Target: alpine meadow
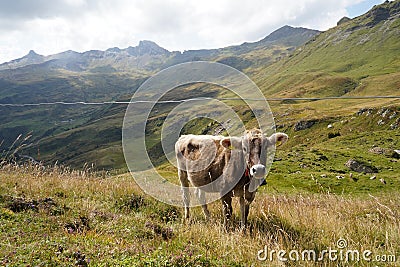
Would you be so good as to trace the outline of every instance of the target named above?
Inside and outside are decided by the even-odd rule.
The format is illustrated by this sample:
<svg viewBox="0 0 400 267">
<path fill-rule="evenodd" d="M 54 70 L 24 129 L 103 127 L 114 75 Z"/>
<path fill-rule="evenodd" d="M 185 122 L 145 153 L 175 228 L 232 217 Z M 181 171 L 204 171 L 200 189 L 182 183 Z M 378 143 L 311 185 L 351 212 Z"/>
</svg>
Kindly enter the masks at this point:
<svg viewBox="0 0 400 267">
<path fill-rule="evenodd" d="M 216 49 L 169 51 L 150 41 L 142 41 L 135 47 L 94 50 L 81 53 L 69 51 L 43 57 L 32 50 L 25 56 L 0 65 L 0 266 L 400 266 L 400 0 L 395 0 L 376 5 L 366 13 L 352 19 L 345 17 L 326 32 L 299 27 L 283 26 L 259 41 Z M 197 61 L 222 63 L 243 72 L 260 88 L 272 111 L 276 130 L 290 136 L 286 143 L 278 147 L 266 180 L 266 185 L 260 186 L 250 209 L 247 229 L 240 228 L 239 200 L 233 199 L 232 227 L 225 229 L 220 200 L 209 204 L 211 219 L 205 219 L 200 207 L 192 208 L 190 221 L 184 221 L 184 209 L 157 201 L 142 190 L 133 177 L 140 173 L 130 173 L 123 153 L 122 132 L 125 113 L 132 96 L 144 82 L 163 70 L 177 64 Z M 179 185 L 178 170 L 165 157 L 161 140 L 163 123 L 182 100 L 197 98 L 214 98 L 230 106 L 249 130 L 257 126 L 257 119 L 249 106 L 221 86 L 204 83 L 191 83 L 178 86 L 163 96 L 160 103 L 156 103 L 145 123 L 146 150 L 158 173 L 170 182 Z M 205 117 L 187 122 L 179 134 L 213 135 L 226 134 L 231 121 L 218 122 Z"/>
</svg>

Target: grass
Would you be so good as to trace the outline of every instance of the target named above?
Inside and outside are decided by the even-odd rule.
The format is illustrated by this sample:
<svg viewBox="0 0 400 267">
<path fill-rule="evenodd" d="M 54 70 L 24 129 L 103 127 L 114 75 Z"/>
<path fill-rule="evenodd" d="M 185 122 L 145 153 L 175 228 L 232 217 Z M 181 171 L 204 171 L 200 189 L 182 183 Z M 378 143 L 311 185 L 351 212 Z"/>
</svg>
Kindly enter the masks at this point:
<svg viewBox="0 0 400 267">
<path fill-rule="evenodd" d="M 0 170 L 0 264 L 7 266 L 33 265 L 38 266 L 264 266 L 281 266 L 277 260 L 270 262 L 257 260 L 257 253 L 265 247 L 271 250 L 313 249 L 318 252 L 328 248 L 335 248 L 337 239 L 344 238 L 348 243 L 348 248 L 362 250 L 370 249 L 376 255 L 400 255 L 399 196 L 386 193 L 366 195 L 362 197 L 327 193 L 267 193 L 274 182 L 259 193 L 251 207 L 250 216 L 250 228 L 245 234 L 237 228 L 226 232 L 222 226 L 219 203 L 211 203 L 212 220 L 205 222 L 199 208 L 194 208 L 191 224 L 181 223 L 182 210 L 156 201 L 143 194 L 128 174 L 112 175 L 105 173 L 93 173 L 88 169 L 81 171 L 74 171 L 56 166 L 49 168 L 38 166 L 20 166 L 3 163 Z M 343 262 L 329 262 L 326 258 L 324 262 L 302 261 L 302 266 L 328 266 L 347 265 Z M 238 225 L 238 204 L 234 201 L 235 214 L 234 223 Z M 296 262 L 287 262 L 289 266 L 297 266 Z M 360 266 L 369 266 L 367 262 L 359 262 Z M 396 266 L 395 262 L 387 266 Z"/>
<path fill-rule="evenodd" d="M 94 168 L 101 169 L 126 168 L 120 145 L 120 131 L 125 107 L 111 105 L 93 110 L 86 107 L 72 109 L 68 107 L 40 108 L 28 110 L 3 107 L 2 123 L 6 157 L 25 141 L 24 137 L 12 144 L 16 136 L 33 131 L 29 155 L 37 156 L 51 164 L 60 159 L 71 166 L 82 168 L 82 162 L 94 162 L 77 171 L 60 166 L 17 165 L 4 162 L 0 163 L 0 265 L 13 266 L 299 266 L 397 266 L 399 262 L 331 262 L 326 259 L 322 262 L 303 261 L 282 263 L 257 260 L 257 254 L 261 249 L 290 251 L 313 249 L 319 253 L 328 248 L 337 248 L 336 241 L 343 238 L 348 241 L 348 249 L 371 250 L 374 256 L 400 256 L 399 195 L 400 182 L 399 159 L 391 153 L 400 147 L 399 128 L 391 128 L 400 118 L 399 99 L 374 99 L 370 100 L 305 101 L 270 102 L 278 129 L 291 137 L 285 146 L 279 148 L 268 178 L 268 185 L 260 189 L 250 211 L 249 230 L 245 233 L 237 229 L 224 231 L 219 203 L 211 204 L 212 220 L 206 223 L 199 209 L 195 208 L 191 222 L 185 225 L 181 222 L 182 210 L 159 202 L 146 196 L 134 182 L 130 175 L 115 171 L 94 172 Z M 371 20 L 364 15 L 318 35 L 288 57 L 285 45 L 272 51 L 258 49 L 236 58 L 230 50 L 215 60 L 225 60 L 243 67 L 267 97 L 294 97 L 398 95 L 399 83 L 398 30 L 399 20 L 379 23 L 373 27 L 365 26 Z M 86 74 L 81 77 L 71 73 L 58 74 L 44 82 L 33 73 L 17 83 L 5 84 L 4 97 L 9 97 L 17 102 L 22 99 L 40 102 L 51 96 L 54 101 L 66 98 L 82 100 L 76 90 L 82 93 L 85 101 L 117 100 L 124 93 L 129 93 L 141 83 L 146 73 L 133 77 L 121 74 Z M 148 149 L 152 151 L 161 173 L 171 181 L 177 182 L 176 169 L 161 160 L 159 146 L 160 126 L 172 106 L 157 105 L 148 121 Z M 201 85 L 178 88 L 164 98 L 171 99 L 199 96 L 230 97 L 226 93 Z M 213 133 L 216 125 L 205 120 L 196 120 L 189 123 L 183 131 L 195 133 Z M 373 174 L 357 173 L 344 166 L 350 158 L 375 166 L 378 172 Z M 245 105 L 227 101 L 250 127 L 255 125 L 255 120 Z M 293 126 L 299 121 L 315 120 L 315 124 L 307 130 L 295 131 Z M 30 92 L 35 89 L 43 91 L 41 95 L 31 99 Z M 238 205 L 235 200 L 234 224 L 238 225 Z M 65 89 L 64 94 L 54 95 L 54 86 Z M 370 152 L 377 147 L 387 152 L 380 154 Z M 370 110 L 361 115 L 356 113 L 362 108 Z M 14 95 L 15 89 L 20 89 L 21 95 Z M 269 66 L 278 56 L 283 58 Z M 255 64 L 247 69 L 248 61 Z M 384 116 L 385 108 L 391 111 Z"/>
<path fill-rule="evenodd" d="M 400 69 L 398 31 L 400 20 L 393 18 L 375 23 L 370 12 L 313 37 L 302 46 L 294 47 L 303 43 L 308 35 L 297 32 L 271 43 L 263 41 L 215 50 L 199 50 L 165 58 L 163 64 L 161 58 L 153 58 L 148 70 L 138 69 L 135 64 L 122 66 L 126 61 L 120 63 L 102 62 L 95 63 L 85 72 L 76 72 L 64 70 L 51 70 L 38 66 L 1 72 L 1 101 L 5 103 L 13 103 L 57 101 L 78 101 L 95 102 L 115 100 L 128 100 L 137 87 L 159 67 L 196 59 L 226 62 L 242 70 L 255 82 L 266 97 L 299 97 L 399 95 Z M 100 169 L 126 168 L 120 146 L 122 122 L 126 106 L 108 105 L 110 106 L 68 106 L 24 107 L 0 107 L 0 141 L 5 140 L 0 150 L 6 150 L 19 134 L 32 133 L 31 144 L 22 152 L 36 158 L 40 149 L 40 160 L 50 164 L 59 161 L 79 169 L 83 162 L 92 162 Z M 377 108 L 389 106 L 399 106 L 399 99 L 373 99 L 369 100 L 339 100 L 276 102 L 270 104 L 278 125 L 292 125 L 299 120 L 340 118 L 351 116 L 361 108 Z M 166 100 L 196 97 L 231 97 L 225 92 L 202 84 L 191 85 L 170 92 L 163 98 Z M 158 142 L 161 126 L 172 105 L 157 105 L 153 111 L 147 125 L 150 136 L 148 145 L 150 149 L 158 150 Z M 252 119 L 243 104 L 237 101 L 225 101 L 247 122 Z M 390 9 L 392 13 L 398 12 L 398 1 L 384 3 L 378 7 Z M 202 125 L 198 124 L 187 131 L 201 132 Z M 101 73 L 111 67 L 118 70 L 108 73 Z M 253 127 L 255 119 L 247 125 Z M 92 67 L 98 70 L 90 72 Z"/>
</svg>

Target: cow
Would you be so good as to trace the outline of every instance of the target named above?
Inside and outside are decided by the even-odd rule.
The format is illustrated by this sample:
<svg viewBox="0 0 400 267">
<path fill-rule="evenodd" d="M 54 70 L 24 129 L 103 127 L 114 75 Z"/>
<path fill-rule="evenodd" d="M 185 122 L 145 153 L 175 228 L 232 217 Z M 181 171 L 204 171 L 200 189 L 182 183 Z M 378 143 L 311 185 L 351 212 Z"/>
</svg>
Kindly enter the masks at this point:
<svg viewBox="0 0 400 267">
<path fill-rule="evenodd" d="M 266 172 L 267 151 L 273 147 L 279 142 L 282 144 L 288 140 L 288 136 L 283 133 L 276 133 L 268 137 L 264 135 L 260 129 L 246 130 L 242 137 L 231 137 L 204 135 L 182 135 L 175 144 L 175 151 L 177 159 L 178 174 L 181 186 L 185 211 L 185 219 L 189 219 L 189 208 L 190 204 L 189 187 L 191 183 L 196 188 L 195 193 L 201 205 L 206 219 L 210 217 L 205 198 L 205 192 L 216 192 L 220 194 L 222 205 L 224 223 L 225 227 L 230 220 L 232 213 L 232 197 L 239 197 L 241 216 L 241 227 L 246 227 L 250 204 L 254 200 L 257 186 L 261 184 L 265 178 Z"/>
</svg>

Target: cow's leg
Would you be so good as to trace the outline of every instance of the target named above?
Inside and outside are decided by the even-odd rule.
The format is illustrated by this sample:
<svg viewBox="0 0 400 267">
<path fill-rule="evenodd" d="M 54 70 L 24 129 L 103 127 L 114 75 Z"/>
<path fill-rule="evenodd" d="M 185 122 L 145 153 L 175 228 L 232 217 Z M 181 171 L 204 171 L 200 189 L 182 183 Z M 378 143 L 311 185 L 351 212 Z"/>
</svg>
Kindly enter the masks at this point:
<svg viewBox="0 0 400 267">
<path fill-rule="evenodd" d="M 245 229 L 247 225 L 247 221 L 249 212 L 249 208 L 252 201 L 254 200 L 255 196 L 255 192 L 249 192 L 247 187 L 247 189 L 245 191 L 245 195 L 241 197 L 240 196 L 240 201 L 241 219 L 241 225 L 242 229 Z"/>
<path fill-rule="evenodd" d="M 224 226 L 227 227 L 232 215 L 232 194 L 231 192 L 221 197 L 223 213 L 224 221 Z"/>
<path fill-rule="evenodd" d="M 205 192 L 202 190 L 198 188 L 196 188 L 196 194 L 200 203 L 201 204 L 204 215 L 207 220 L 210 218 L 210 213 L 207 207 L 205 195 Z"/>
<path fill-rule="evenodd" d="M 183 197 L 183 201 L 185 210 L 185 219 L 189 219 L 190 214 L 189 213 L 190 199 L 189 186 L 189 182 L 186 171 L 180 169 L 178 172 L 178 174 L 181 184 L 182 193 Z"/>
<path fill-rule="evenodd" d="M 249 212 L 250 202 L 243 196 L 238 200 L 240 201 L 241 219 L 241 228 L 244 230 L 247 224 L 247 220 Z"/>
</svg>

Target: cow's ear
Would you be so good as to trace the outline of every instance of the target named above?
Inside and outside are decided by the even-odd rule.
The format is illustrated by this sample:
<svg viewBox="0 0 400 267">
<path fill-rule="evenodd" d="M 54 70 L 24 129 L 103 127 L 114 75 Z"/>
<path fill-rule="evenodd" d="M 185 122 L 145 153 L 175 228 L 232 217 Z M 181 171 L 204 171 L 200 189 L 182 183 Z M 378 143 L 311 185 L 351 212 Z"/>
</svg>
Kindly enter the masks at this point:
<svg viewBox="0 0 400 267">
<path fill-rule="evenodd" d="M 277 145 L 279 146 L 287 142 L 288 138 L 288 135 L 284 134 L 286 133 L 281 133 L 279 132 L 272 135 L 268 138 L 270 145 Z"/>
<path fill-rule="evenodd" d="M 242 139 L 237 137 L 229 137 L 222 139 L 220 142 L 220 144 L 224 147 L 228 149 L 241 149 L 242 147 Z"/>
<path fill-rule="evenodd" d="M 221 140 L 220 143 L 222 146 L 228 149 L 232 149 L 231 143 L 231 139 L 229 138 L 225 138 Z"/>
</svg>

